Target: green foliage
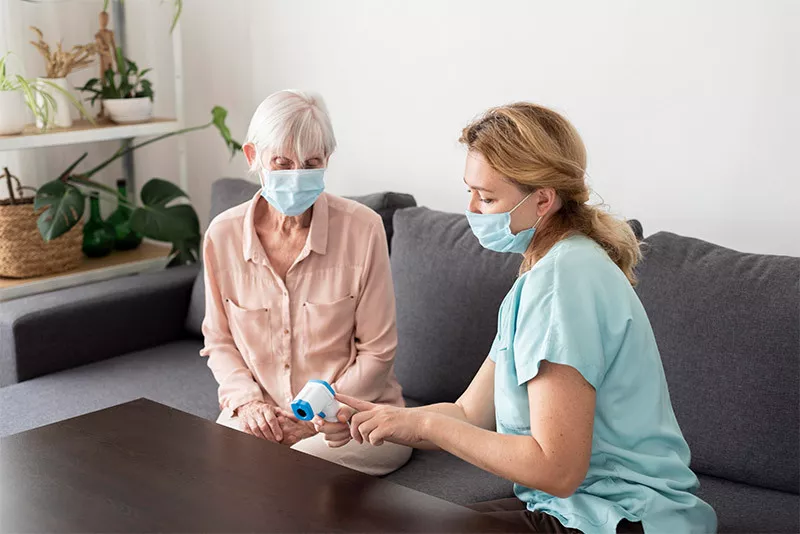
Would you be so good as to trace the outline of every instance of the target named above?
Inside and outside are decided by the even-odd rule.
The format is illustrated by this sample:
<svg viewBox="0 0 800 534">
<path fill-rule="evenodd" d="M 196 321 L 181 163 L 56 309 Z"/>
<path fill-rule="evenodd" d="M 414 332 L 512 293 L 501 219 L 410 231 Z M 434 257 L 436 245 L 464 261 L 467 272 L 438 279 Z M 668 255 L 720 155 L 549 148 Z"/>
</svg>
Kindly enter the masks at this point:
<svg viewBox="0 0 800 534">
<path fill-rule="evenodd" d="M 105 100 L 148 97 L 152 102 L 154 93 L 151 82 L 143 77 L 152 70 L 148 68 L 140 72 L 137 64 L 129 59 L 123 56 L 121 48 L 117 48 L 116 54 L 117 72 L 110 68 L 105 71 L 103 79 L 92 78 L 82 87 L 78 90 L 92 94 L 90 101 L 93 105 L 98 98 Z"/>
</svg>

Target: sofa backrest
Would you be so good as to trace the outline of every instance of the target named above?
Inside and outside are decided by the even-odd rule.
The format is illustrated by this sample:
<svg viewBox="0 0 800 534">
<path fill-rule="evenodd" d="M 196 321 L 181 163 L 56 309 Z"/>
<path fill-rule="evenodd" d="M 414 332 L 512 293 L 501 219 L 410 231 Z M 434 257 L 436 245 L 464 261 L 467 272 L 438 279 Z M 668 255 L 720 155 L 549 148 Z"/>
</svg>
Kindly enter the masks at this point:
<svg viewBox="0 0 800 534">
<path fill-rule="evenodd" d="M 444 213 L 423 208 L 410 208 L 395 213 L 393 247 L 391 262 L 397 307 L 398 348 L 394 367 L 405 396 L 421 403 L 452 402 L 462 393 L 487 356 L 495 335 L 499 306 L 516 279 L 521 261 L 520 255 L 495 253 L 482 248 L 472 232 L 463 214 Z"/>
<path fill-rule="evenodd" d="M 798 452 L 800 437 L 798 404 L 800 387 L 800 258 L 741 253 L 696 239 L 660 232 L 649 237 L 644 248 L 644 260 L 638 268 L 639 284 L 636 289 L 651 321 L 659 347 L 676 415 L 692 451 L 692 465 L 697 472 L 765 487 L 798 493 Z"/>
<path fill-rule="evenodd" d="M 236 178 L 222 178 L 212 183 L 212 191 L 210 215 L 211 220 L 226 210 L 252 199 L 260 187 L 257 183 L 248 180 Z M 398 193 L 386 192 L 372 194 L 364 196 L 354 196 L 346 197 L 357 201 L 371 208 L 381 216 L 390 246 L 393 233 L 393 215 L 397 209 L 416 206 L 416 201 L 412 195 Z M 202 336 L 201 328 L 205 312 L 205 293 L 202 268 L 195 282 L 187 316 L 186 326 L 189 333 L 198 336 Z"/>
</svg>

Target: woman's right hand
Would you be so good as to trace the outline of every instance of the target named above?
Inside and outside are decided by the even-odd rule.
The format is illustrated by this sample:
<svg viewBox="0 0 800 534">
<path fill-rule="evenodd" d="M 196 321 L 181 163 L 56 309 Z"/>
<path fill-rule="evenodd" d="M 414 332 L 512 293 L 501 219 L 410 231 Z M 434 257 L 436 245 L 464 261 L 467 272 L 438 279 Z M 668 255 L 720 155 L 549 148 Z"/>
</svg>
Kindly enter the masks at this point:
<svg viewBox="0 0 800 534">
<path fill-rule="evenodd" d="M 282 430 L 276 414 L 276 407 L 262 401 L 252 401 L 237 408 L 236 415 L 240 422 L 242 430 L 254 436 L 278 443 L 282 441 L 283 437 Z"/>
<path fill-rule="evenodd" d="M 339 422 L 335 423 L 326 421 L 317 415 L 312 422 L 313 422 L 317 432 L 322 433 L 325 441 L 328 446 L 332 448 L 337 448 L 346 445 L 352 438 L 350 432 L 349 421 L 356 412 L 355 409 L 342 405 L 337 413 L 337 418 Z"/>
</svg>

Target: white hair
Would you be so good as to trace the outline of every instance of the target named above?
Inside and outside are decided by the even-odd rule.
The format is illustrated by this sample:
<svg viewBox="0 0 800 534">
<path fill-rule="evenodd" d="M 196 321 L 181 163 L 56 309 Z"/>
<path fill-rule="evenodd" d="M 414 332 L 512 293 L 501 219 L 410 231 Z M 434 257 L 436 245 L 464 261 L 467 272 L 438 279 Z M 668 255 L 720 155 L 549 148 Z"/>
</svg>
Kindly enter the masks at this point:
<svg viewBox="0 0 800 534">
<path fill-rule="evenodd" d="M 256 172 L 262 165 L 261 156 L 264 150 L 283 151 L 290 151 L 302 162 L 311 157 L 322 155 L 327 159 L 337 147 L 331 122 L 322 97 L 317 94 L 295 90 L 282 90 L 269 95 L 257 108 L 250 122 L 245 143 L 251 143 L 256 147 L 257 155 L 250 170 Z"/>
</svg>

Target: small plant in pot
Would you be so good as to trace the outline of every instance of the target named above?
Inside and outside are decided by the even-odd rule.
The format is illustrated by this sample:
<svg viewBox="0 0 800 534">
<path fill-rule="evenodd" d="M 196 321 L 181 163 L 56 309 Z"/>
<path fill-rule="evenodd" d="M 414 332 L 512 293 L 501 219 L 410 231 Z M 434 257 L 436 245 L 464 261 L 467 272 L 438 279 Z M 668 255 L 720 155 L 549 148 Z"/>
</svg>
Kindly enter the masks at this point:
<svg viewBox="0 0 800 534">
<path fill-rule="evenodd" d="M 70 50 L 63 50 L 63 42 L 58 42 L 54 49 L 44 40 L 43 33 L 36 27 L 29 28 L 36 34 L 38 40 L 30 42 L 41 54 L 45 62 L 46 76 L 37 80 L 37 86 L 39 90 L 36 95 L 38 106 L 45 106 L 48 99 L 54 102 L 52 112 L 45 117 L 36 117 L 37 126 L 43 130 L 52 125 L 67 128 L 72 126 L 71 109 L 70 104 L 77 108 L 79 112 L 91 122 L 93 121 L 81 104 L 70 92 L 71 86 L 67 78 L 70 73 L 88 67 L 94 60 L 96 52 L 96 47 L 94 43 L 73 46 Z"/>
<path fill-rule="evenodd" d="M 94 78 L 89 80 L 79 90 L 93 94 L 90 100 L 93 106 L 99 98 L 105 110 L 113 122 L 124 124 L 146 122 L 152 118 L 152 107 L 154 94 L 151 82 L 144 77 L 151 69 L 144 69 L 140 72 L 136 63 L 123 56 L 121 49 L 117 47 L 116 54 L 117 72 L 110 68 L 106 70 L 102 79 Z"/>
<path fill-rule="evenodd" d="M 93 121 L 81 104 L 67 91 L 56 85 L 51 85 L 49 81 L 38 81 L 29 79 L 20 74 L 10 74 L 8 67 L 8 61 L 14 55 L 10 52 L 0 57 L 0 135 L 12 135 L 22 133 L 28 121 L 28 115 L 26 108 L 30 110 L 43 131 L 47 130 L 47 125 L 53 124 L 55 115 L 58 109 L 58 103 L 52 94 L 57 94 L 63 97 L 68 110 L 71 103 L 91 122 Z"/>
</svg>

